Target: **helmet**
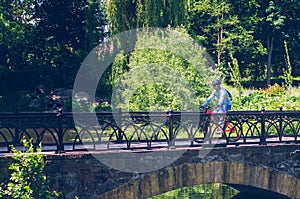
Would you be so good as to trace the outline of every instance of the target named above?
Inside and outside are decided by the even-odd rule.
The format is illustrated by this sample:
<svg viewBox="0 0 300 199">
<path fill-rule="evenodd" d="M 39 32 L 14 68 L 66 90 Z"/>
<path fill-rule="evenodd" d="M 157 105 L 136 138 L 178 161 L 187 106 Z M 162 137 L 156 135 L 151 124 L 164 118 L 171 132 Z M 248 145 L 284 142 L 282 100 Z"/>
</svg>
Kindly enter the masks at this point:
<svg viewBox="0 0 300 199">
<path fill-rule="evenodd" d="M 218 79 L 217 79 L 213 81 L 212 84 L 213 86 L 220 85 L 221 85 L 221 81 Z"/>
</svg>

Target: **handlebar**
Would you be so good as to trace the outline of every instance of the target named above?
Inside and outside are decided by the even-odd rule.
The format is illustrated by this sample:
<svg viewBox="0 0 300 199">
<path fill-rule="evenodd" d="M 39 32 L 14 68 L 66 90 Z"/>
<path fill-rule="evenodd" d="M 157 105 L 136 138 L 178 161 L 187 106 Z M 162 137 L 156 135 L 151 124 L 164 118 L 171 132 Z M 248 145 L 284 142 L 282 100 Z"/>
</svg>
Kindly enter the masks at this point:
<svg viewBox="0 0 300 199">
<path fill-rule="evenodd" d="M 202 112 L 209 113 L 207 112 L 212 110 L 212 107 L 210 106 L 200 106 L 200 110 L 204 111 Z"/>
</svg>

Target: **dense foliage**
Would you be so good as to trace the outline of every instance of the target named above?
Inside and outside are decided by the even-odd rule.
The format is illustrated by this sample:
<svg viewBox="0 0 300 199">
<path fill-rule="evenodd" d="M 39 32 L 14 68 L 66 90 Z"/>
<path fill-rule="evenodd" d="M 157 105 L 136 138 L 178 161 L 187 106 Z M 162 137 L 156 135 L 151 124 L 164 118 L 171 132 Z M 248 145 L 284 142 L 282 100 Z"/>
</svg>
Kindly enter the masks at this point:
<svg viewBox="0 0 300 199">
<path fill-rule="evenodd" d="M 210 84 L 206 79 L 211 78 L 220 78 L 220 73 L 209 66 L 209 61 L 206 56 L 205 49 L 198 46 L 183 28 L 179 28 L 175 31 L 169 28 L 165 29 L 158 29 L 151 32 L 142 32 L 138 36 L 134 51 L 130 55 L 127 71 L 115 78 L 115 82 L 113 101 L 114 108 L 122 108 L 128 110 L 156 111 L 181 110 L 197 110 L 198 106 L 201 101 L 200 97 L 208 95 Z M 121 63 L 118 68 L 123 67 Z M 113 67 L 116 69 L 117 65 Z"/>
<path fill-rule="evenodd" d="M 270 110 L 280 110 L 282 107 L 282 110 L 299 110 L 300 104 L 300 89 L 294 88 L 287 89 L 277 84 L 272 85 L 265 89 L 260 89 L 256 90 L 252 89 L 243 89 L 240 101 L 236 96 L 233 101 L 233 110 L 263 110 L 261 109 Z M 237 90 L 234 88 L 228 88 L 237 96 Z"/>
<path fill-rule="evenodd" d="M 111 35 L 135 28 L 157 27 L 164 28 L 183 28 L 197 42 L 205 48 L 228 84 L 238 85 L 239 104 L 243 102 L 241 91 L 243 87 L 267 88 L 275 83 L 285 83 L 284 88 L 299 84 L 300 69 L 299 65 L 300 56 L 298 52 L 300 44 L 300 20 L 299 16 L 300 6 L 300 1 L 260 0 L 243 0 L 239 1 L 227 0 L 112 0 L 108 1 L 96 0 L 64 0 L 60 1 L 52 0 L 2 0 L 0 4 L 0 103 L 1 111 L 14 111 L 18 105 L 25 111 L 27 103 L 34 98 L 33 91 L 42 84 L 50 88 L 72 88 L 78 70 L 83 60 L 88 54 L 99 42 L 109 39 Z M 99 87 L 106 86 L 97 93 L 99 98 L 110 98 L 117 79 L 137 66 L 152 63 L 154 59 L 166 66 L 174 62 L 171 67 L 175 70 L 181 68 L 184 74 L 192 73 L 193 69 L 188 66 L 187 61 L 167 53 L 155 50 L 137 50 L 124 55 L 120 54 L 107 72 L 106 77 L 101 80 Z M 131 100 L 134 110 L 143 109 L 173 98 L 174 102 L 165 104 L 167 108 L 182 109 L 180 105 L 170 90 L 157 85 L 149 85 L 148 90 L 143 87 L 136 88 L 134 96 Z M 195 93 L 198 102 L 204 98 L 207 92 L 207 81 L 189 81 Z M 140 104 L 141 99 L 137 94 L 152 96 L 152 103 Z M 22 100 L 18 97 L 11 99 L 16 91 L 22 95 Z M 166 93 L 165 97 L 160 98 L 162 93 Z M 234 77 L 239 78 L 237 83 Z"/>
<path fill-rule="evenodd" d="M 16 161 L 9 165 L 9 170 L 11 171 L 10 180 L 7 184 L 0 187 L 0 198 L 4 197 L 5 198 L 28 199 L 51 199 L 58 195 L 58 193 L 50 190 L 46 176 L 43 172 L 45 165 L 44 158 L 40 148 L 39 148 L 35 154 L 32 140 L 29 142 L 24 139 L 23 142 L 24 146 L 27 150 L 24 152 L 18 150 L 13 147 L 12 150 L 13 155 L 12 158 Z"/>
<path fill-rule="evenodd" d="M 90 50 L 96 46 L 106 35 L 105 25 L 107 24 L 104 14 L 104 8 L 99 1 L 93 0 L 82 1 L 80 0 L 56 1 L 50 0 L 5 0 L 0 2 L 0 25 L 1 29 L 0 36 L 0 66 L 1 90 L 31 90 L 40 84 L 46 84 L 53 87 L 66 87 L 71 88 L 78 69 L 81 63 Z M 13 83 L 8 77 L 14 77 Z M 31 84 L 25 84 L 29 80 Z M 8 83 L 2 80 L 10 81 Z"/>
</svg>

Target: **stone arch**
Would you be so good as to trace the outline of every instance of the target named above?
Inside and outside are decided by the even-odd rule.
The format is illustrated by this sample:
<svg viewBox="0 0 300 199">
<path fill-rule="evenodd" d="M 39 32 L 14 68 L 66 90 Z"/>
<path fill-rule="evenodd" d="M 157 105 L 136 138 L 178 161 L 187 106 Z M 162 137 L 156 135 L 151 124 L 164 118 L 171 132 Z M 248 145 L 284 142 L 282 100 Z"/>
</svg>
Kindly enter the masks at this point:
<svg viewBox="0 0 300 199">
<path fill-rule="evenodd" d="M 144 199 L 173 190 L 184 187 L 210 183 L 214 183 L 233 184 L 249 186 L 266 190 L 281 194 L 291 198 L 300 198 L 300 190 L 296 188 L 300 186 L 300 181 L 298 178 L 265 166 L 256 166 L 241 162 L 225 162 L 213 161 L 215 162 L 192 163 L 188 163 L 181 165 L 167 168 L 143 175 L 139 178 L 132 181 L 105 193 L 98 198 L 105 199 L 117 198 L 128 199 Z"/>
</svg>

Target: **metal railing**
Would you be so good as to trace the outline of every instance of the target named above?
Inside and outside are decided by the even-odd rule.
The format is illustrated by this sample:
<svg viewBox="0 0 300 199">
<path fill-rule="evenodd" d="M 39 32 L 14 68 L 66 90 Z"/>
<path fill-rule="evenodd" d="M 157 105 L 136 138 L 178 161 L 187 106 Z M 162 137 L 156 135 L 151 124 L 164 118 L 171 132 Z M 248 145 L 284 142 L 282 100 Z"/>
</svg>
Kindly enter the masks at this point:
<svg viewBox="0 0 300 199">
<path fill-rule="evenodd" d="M 0 113 L 0 152 L 9 152 L 12 146 L 18 148 L 22 148 L 22 139 L 32 139 L 35 147 L 39 147 L 41 143 L 43 151 L 56 151 L 58 152 L 80 150 L 94 150 L 147 149 L 151 149 L 159 147 L 187 147 L 213 145 L 220 146 L 252 144 L 285 143 L 298 143 L 300 136 L 300 111 L 230 111 L 225 115 L 212 115 L 201 112 L 123 112 L 120 110 L 119 112 L 79 113 L 63 113 L 65 112 L 51 113 L 21 112 L 17 113 Z M 222 126 L 214 120 L 219 117 L 222 118 Z M 216 133 L 221 130 L 221 134 Z"/>
</svg>

